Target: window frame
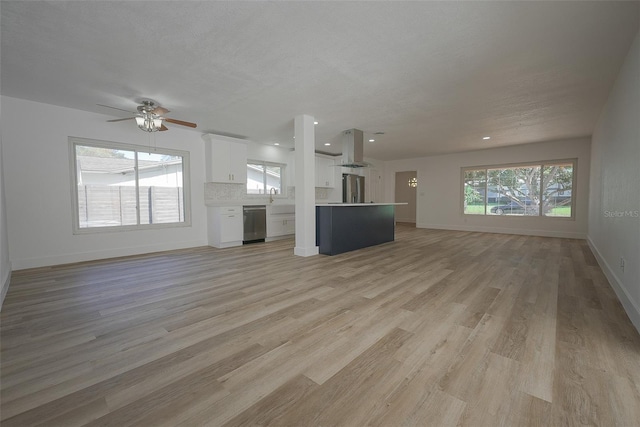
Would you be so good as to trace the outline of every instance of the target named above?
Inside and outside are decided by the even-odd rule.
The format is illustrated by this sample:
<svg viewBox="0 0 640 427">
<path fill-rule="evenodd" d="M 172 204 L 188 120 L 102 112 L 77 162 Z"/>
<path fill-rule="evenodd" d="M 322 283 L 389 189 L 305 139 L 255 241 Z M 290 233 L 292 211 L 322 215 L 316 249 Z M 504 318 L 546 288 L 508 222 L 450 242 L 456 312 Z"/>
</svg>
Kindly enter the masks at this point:
<svg viewBox="0 0 640 427">
<path fill-rule="evenodd" d="M 111 233 L 115 232 L 191 227 L 192 223 L 191 213 L 190 180 L 190 153 L 187 151 L 156 147 L 152 149 L 148 146 L 76 137 L 69 137 L 70 184 L 72 207 L 72 230 L 74 235 L 101 233 Z M 76 146 L 86 146 L 98 148 L 133 151 L 135 163 L 136 220 L 138 224 L 132 225 L 120 225 L 100 227 L 89 227 L 81 228 L 79 220 L 78 181 L 78 175 L 76 153 Z M 163 154 L 182 157 L 182 171 L 184 218 L 183 222 L 140 224 L 140 192 L 138 158 L 140 152 Z"/>
<path fill-rule="evenodd" d="M 284 198 L 286 197 L 285 193 L 286 189 L 285 181 L 286 175 L 286 164 L 280 163 L 261 160 L 257 160 L 247 159 L 245 168 L 251 164 L 260 165 L 265 167 L 265 171 L 263 174 L 263 189 L 266 190 L 266 167 L 280 167 L 281 173 L 280 181 L 281 187 L 280 193 L 272 196 L 275 198 Z M 269 196 L 269 193 L 261 193 L 257 194 L 248 192 L 247 185 L 245 183 L 245 194 L 248 196 Z M 247 173 L 247 184 L 249 179 Z"/>
<path fill-rule="evenodd" d="M 541 205 L 537 215 L 506 215 L 512 218 L 516 217 L 533 218 L 550 218 L 560 220 L 566 220 L 575 221 L 576 214 L 575 210 L 576 204 L 576 198 L 578 158 L 570 158 L 566 159 L 558 159 L 537 161 L 516 163 L 496 164 L 461 167 L 460 176 L 460 211 L 463 216 L 486 217 L 499 216 L 487 214 L 488 174 L 488 170 L 493 169 L 504 169 L 522 167 L 540 167 L 540 192 L 541 198 L 543 193 L 543 175 L 545 167 L 561 164 L 572 164 L 571 211 L 571 216 L 561 216 L 543 215 Z M 465 173 L 468 171 L 478 171 L 485 170 L 485 198 L 484 202 L 485 210 L 484 214 L 477 214 L 465 213 Z"/>
</svg>

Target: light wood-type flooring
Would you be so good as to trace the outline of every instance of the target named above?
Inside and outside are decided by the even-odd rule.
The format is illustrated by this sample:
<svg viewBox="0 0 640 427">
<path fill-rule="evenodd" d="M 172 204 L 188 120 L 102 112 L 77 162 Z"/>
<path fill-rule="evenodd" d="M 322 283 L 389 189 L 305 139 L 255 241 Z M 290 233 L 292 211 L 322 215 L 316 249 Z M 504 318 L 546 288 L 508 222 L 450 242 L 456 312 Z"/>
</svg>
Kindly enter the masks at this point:
<svg viewBox="0 0 640 427">
<path fill-rule="evenodd" d="M 336 256 L 295 257 L 292 239 L 221 250 L 208 247 L 15 272 L 1 315 L 1 427 L 38 425 L 179 426 L 221 425 L 330 426 L 579 426 L 636 426 L 640 424 L 640 336 L 631 324 L 584 240 L 563 239 L 418 229 L 399 224 L 395 242 Z"/>
</svg>

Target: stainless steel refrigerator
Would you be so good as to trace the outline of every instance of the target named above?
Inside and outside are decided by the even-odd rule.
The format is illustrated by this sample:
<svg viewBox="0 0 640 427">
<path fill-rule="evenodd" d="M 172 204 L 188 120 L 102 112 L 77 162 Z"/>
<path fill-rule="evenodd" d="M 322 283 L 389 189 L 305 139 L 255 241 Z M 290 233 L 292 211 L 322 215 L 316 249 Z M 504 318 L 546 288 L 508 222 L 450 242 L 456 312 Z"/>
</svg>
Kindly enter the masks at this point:
<svg viewBox="0 0 640 427">
<path fill-rule="evenodd" d="M 343 203 L 364 203 L 364 194 L 365 186 L 364 177 L 362 176 L 351 174 L 342 174 Z"/>
</svg>

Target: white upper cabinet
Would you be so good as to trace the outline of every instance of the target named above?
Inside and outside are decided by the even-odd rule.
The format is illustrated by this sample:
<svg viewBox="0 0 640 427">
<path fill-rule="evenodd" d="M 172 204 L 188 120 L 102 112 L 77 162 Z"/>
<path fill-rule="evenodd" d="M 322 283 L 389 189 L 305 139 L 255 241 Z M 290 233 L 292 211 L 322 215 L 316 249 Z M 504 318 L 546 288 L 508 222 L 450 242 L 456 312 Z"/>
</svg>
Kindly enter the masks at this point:
<svg viewBox="0 0 640 427">
<path fill-rule="evenodd" d="M 242 140 L 213 134 L 204 134 L 203 138 L 205 142 L 205 153 L 206 175 L 207 182 L 232 183 L 245 184 L 247 179 L 247 142 Z"/>
<path fill-rule="evenodd" d="M 228 166 L 232 181 L 233 182 L 246 184 L 247 180 L 247 147 L 246 143 L 230 143 L 229 157 Z"/>
<path fill-rule="evenodd" d="M 316 187 L 333 188 L 335 187 L 335 179 L 336 169 L 334 160 L 335 159 L 316 155 L 315 159 L 316 175 L 315 184 Z"/>
</svg>

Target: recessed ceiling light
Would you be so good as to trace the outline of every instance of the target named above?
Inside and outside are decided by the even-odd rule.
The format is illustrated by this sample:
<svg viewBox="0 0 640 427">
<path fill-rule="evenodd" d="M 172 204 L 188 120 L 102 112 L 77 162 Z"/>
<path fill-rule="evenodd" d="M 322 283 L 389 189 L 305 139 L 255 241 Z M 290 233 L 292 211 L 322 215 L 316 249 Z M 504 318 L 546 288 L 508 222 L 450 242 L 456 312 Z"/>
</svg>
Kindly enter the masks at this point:
<svg viewBox="0 0 640 427">
<path fill-rule="evenodd" d="M 277 143 L 274 143 L 275 146 L 279 146 L 281 144 Z"/>
<path fill-rule="evenodd" d="M 318 125 L 320 123 L 318 121 L 314 121 L 314 125 Z"/>
<path fill-rule="evenodd" d="M 330 146 L 332 144 L 328 143 L 323 144 L 326 146 Z"/>
<path fill-rule="evenodd" d="M 369 142 L 375 142 L 375 140 L 373 139 L 369 139 Z"/>
<path fill-rule="evenodd" d="M 490 136 L 486 136 L 481 139 L 486 140 L 488 140 L 492 138 Z"/>
</svg>

